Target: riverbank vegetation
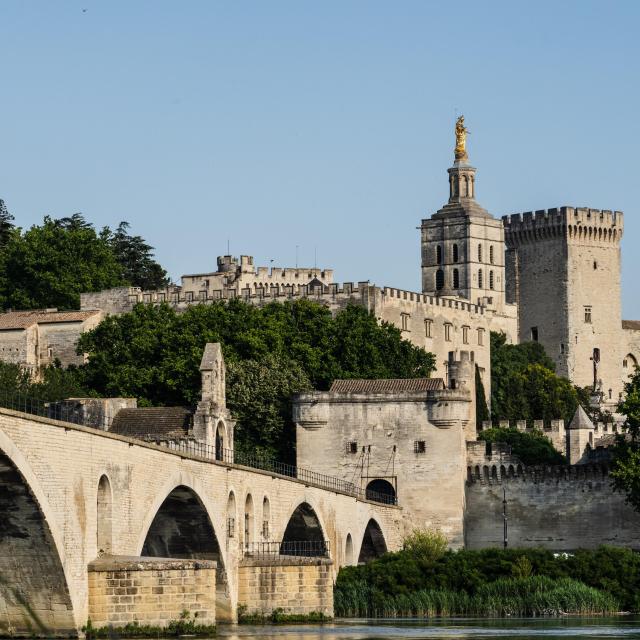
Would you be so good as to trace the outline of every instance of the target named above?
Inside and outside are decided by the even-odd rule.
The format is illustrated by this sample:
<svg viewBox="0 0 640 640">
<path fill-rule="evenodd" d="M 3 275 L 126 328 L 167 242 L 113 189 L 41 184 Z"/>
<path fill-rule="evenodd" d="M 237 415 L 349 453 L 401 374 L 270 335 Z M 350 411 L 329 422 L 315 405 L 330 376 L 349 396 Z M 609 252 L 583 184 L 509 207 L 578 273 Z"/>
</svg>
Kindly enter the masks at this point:
<svg viewBox="0 0 640 640">
<path fill-rule="evenodd" d="M 249 625 L 267 625 L 271 624 L 275 625 L 294 624 L 323 624 L 332 620 L 331 618 L 320 611 L 316 611 L 305 614 L 286 614 L 282 608 L 277 608 L 268 614 L 257 612 L 248 612 L 246 605 L 238 605 L 238 624 Z"/>
<path fill-rule="evenodd" d="M 603 546 L 595 550 L 579 550 L 571 554 L 558 554 L 542 549 L 523 549 L 445 550 L 437 539 L 434 543 L 429 534 L 420 533 L 423 539 L 422 550 L 415 534 L 409 538 L 402 551 L 385 555 L 366 565 L 346 567 L 340 570 L 334 592 L 335 616 L 472 615 L 506 616 L 513 615 L 595 614 L 619 611 L 640 611 L 640 555 L 628 549 Z"/>
</svg>

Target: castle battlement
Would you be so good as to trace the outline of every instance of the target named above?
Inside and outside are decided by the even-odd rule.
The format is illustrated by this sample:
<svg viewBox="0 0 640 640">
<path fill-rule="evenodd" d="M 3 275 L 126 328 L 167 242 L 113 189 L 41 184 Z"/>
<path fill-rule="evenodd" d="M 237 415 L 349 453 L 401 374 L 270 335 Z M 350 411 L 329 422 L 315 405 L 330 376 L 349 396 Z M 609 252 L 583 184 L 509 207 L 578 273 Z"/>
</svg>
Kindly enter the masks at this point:
<svg viewBox="0 0 640 640">
<path fill-rule="evenodd" d="M 387 296 L 391 300 L 399 300 L 411 302 L 418 304 L 434 306 L 438 306 L 443 308 L 456 309 L 470 313 L 484 315 L 484 307 L 459 299 L 429 295 L 390 287 L 383 287 L 382 292 L 383 296 Z"/>
<path fill-rule="evenodd" d="M 617 242 L 621 239 L 623 231 L 623 213 L 619 211 L 592 209 L 584 207 L 572 207 L 565 206 L 561 207 L 507 215 L 502 217 L 505 233 L 505 239 L 509 247 L 526 242 L 559 235 L 582 241 L 607 242 Z"/>
<path fill-rule="evenodd" d="M 483 464 L 467 465 L 467 485 L 482 484 L 503 484 L 509 482 L 558 485 L 563 482 L 571 483 L 580 482 L 587 482 L 591 484 L 590 489 L 610 490 L 608 479 L 609 467 L 605 464 L 593 464 L 561 465 L 553 466 L 549 465 L 529 466 L 511 463 L 509 464 Z"/>
</svg>

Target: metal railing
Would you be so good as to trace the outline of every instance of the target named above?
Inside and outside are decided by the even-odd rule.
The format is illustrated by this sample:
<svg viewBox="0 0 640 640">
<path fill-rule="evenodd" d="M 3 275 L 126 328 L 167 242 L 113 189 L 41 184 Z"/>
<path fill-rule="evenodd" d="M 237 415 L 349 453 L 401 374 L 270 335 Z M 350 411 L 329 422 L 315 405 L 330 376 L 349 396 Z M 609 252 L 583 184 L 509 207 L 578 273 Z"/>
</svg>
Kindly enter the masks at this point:
<svg viewBox="0 0 640 640">
<path fill-rule="evenodd" d="M 330 545 L 328 540 L 314 540 L 312 541 L 280 541 L 258 542 L 251 542 L 246 544 L 244 550 L 244 555 L 253 557 L 274 556 L 317 557 L 330 557 Z"/>
<path fill-rule="evenodd" d="M 360 499 L 390 505 L 398 505 L 396 496 L 367 490 L 351 482 L 262 456 L 214 446 L 191 439 L 159 440 L 151 437 L 143 440 L 171 450 L 231 465 L 237 465 L 281 475 L 321 488 L 347 494 Z M 109 431 L 113 418 L 108 419 L 101 412 L 93 414 L 78 403 L 71 400 L 62 400 L 58 402 L 49 402 L 20 394 L 9 393 L 0 391 L 0 406 L 8 409 L 105 431 Z"/>
</svg>

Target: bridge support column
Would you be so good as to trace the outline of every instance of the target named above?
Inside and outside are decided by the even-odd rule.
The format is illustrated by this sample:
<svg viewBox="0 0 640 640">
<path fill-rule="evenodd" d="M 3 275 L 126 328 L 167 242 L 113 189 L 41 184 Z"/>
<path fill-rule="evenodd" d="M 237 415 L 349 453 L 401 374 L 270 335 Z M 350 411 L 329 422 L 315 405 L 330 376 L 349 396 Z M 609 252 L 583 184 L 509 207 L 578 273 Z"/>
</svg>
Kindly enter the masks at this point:
<svg viewBox="0 0 640 640">
<path fill-rule="evenodd" d="M 178 620 L 185 609 L 197 619 L 198 624 L 215 625 L 216 577 L 216 562 L 205 560 L 164 559 L 143 557 L 106 556 L 89 564 L 89 617 L 94 627 L 113 626 L 117 628 L 136 621 L 141 625 L 166 627 L 171 620 Z"/>
<path fill-rule="evenodd" d="M 317 558 L 282 556 L 266 556 L 264 557 L 246 557 L 240 563 L 238 569 L 238 607 L 244 606 L 248 614 L 256 613 L 266 615 L 279 608 L 287 614 L 305 614 L 320 612 L 329 617 L 333 617 L 332 561 L 327 558 Z"/>
</svg>

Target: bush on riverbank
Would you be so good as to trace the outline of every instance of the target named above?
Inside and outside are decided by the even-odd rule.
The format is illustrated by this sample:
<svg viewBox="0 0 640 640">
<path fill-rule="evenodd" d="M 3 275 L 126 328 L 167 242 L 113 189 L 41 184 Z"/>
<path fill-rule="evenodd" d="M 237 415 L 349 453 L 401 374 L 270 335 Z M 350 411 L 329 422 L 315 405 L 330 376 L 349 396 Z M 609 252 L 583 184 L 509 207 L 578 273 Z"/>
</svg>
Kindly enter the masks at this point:
<svg viewBox="0 0 640 640">
<path fill-rule="evenodd" d="M 238 605 L 238 623 L 247 625 L 288 624 L 324 624 L 332 619 L 320 611 L 312 612 L 305 614 L 286 614 L 282 608 L 275 608 L 270 614 L 266 614 L 259 612 L 248 612 L 246 605 Z"/>
<path fill-rule="evenodd" d="M 393 597 L 395 606 L 398 597 L 415 597 L 416 592 L 437 592 L 441 595 L 431 597 L 445 598 L 444 593 L 464 594 L 469 597 L 484 593 L 483 589 L 494 583 L 514 578 L 545 577 L 560 583 L 561 579 L 568 578 L 609 595 L 623 611 L 640 611 L 640 555 L 628 549 L 603 546 L 595 550 L 579 550 L 574 553 L 555 556 L 552 552 L 542 549 L 496 549 L 448 551 L 435 560 L 425 559 L 406 550 L 387 554 L 366 565 L 342 568 L 338 576 L 334 596 L 336 615 L 349 615 L 351 610 L 384 609 Z"/>
<path fill-rule="evenodd" d="M 393 617 L 478 616 L 490 617 L 562 615 L 566 613 L 588 615 L 598 615 L 617 611 L 619 605 L 611 595 L 567 578 L 556 580 L 542 576 L 532 576 L 527 578 L 516 578 L 502 579 L 483 585 L 473 594 L 462 591 L 454 591 L 443 589 L 421 590 L 395 596 L 378 593 L 365 582 L 342 589 L 334 595 L 336 615 L 344 617 Z"/>
</svg>

